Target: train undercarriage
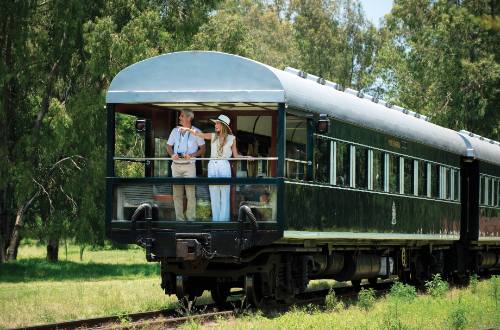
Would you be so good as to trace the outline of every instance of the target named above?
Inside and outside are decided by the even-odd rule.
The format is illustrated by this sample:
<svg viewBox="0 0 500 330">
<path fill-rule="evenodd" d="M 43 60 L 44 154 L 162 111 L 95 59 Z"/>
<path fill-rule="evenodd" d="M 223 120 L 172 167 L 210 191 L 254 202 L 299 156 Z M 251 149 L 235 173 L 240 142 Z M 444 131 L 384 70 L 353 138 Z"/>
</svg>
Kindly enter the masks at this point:
<svg viewBox="0 0 500 330">
<path fill-rule="evenodd" d="M 185 250 L 184 257 L 168 258 L 161 260 L 162 287 L 166 294 L 176 294 L 179 300 L 193 300 L 207 290 L 211 292 L 213 300 L 218 304 L 225 303 L 233 288 L 242 288 L 248 302 L 259 307 L 267 302 L 290 303 L 300 294 L 305 292 L 311 279 L 332 279 L 338 281 L 351 281 L 352 285 L 359 287 L 362 280 L 366 280 L 372 285 L 379 279 L 397 278 L 402 281 L 420 287 L 434 275 L 439 273 L 447 280 L 465 284 L 472 273 L 492 272 L 500 270 L 500 248 L 496 246 L 486 248 L 477 246 L 472 250 L 464 250 L 458 243 L 451 244 L 402 246 L 383 245 L 362 247 L 321 245 L 308 247 L 301 245 L 273 245 L 246 252 L 241 258 L 220 258 L 207 256 L 193 248 Z"/>
</svg>

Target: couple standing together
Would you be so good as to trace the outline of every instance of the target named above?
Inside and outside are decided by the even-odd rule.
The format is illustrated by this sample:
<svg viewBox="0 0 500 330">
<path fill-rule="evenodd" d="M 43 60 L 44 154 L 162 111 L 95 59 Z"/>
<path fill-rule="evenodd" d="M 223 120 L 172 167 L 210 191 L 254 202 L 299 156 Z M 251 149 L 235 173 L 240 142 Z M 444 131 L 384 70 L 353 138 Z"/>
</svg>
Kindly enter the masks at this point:
<svg viewBox="0 0 500 330">
<path fill-rule="evenodd" d="M 241 157 L 237 151 L 236 140 L 229 126 L 230 118 L 222 114 L 216 119 L 211 119 L 215 125 L 215 133 L 204 133 L 191 124 L 195 114 L 190 110 L 182 110 L 179 118 L 181 126 L 174 128 L 171 133 L 167 142 L 167 152 L 172 158 L 172 177 L 196 177 L 195 157 L 202 156 L 205 152 L 205 140 L 211 140 L 211 153 L 208 165 L 208 177 L 218 177 L 227 178 L 231 177 L 231 169 L 229 161 L 224 159 L 234 157 Z M 196 220 L 196 206 L 195 185 L 173 185 L 173 192 L 176 220 Z M 209 185 L 213 221 L 230 221 L 230 185 Z M 186 217 L 184 216 L 183 207 L 184 188 L 187 196 L 187 204 Z"/>
</svg>

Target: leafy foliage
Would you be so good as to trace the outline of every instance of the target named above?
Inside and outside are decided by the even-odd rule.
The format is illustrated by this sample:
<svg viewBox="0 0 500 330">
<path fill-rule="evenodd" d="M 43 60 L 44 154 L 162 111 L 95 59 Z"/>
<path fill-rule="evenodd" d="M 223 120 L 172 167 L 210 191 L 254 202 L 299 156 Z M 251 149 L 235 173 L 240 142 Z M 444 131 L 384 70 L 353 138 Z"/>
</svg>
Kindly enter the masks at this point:
<svg viewBox="0 0 500 330">
<path fill-rule="evenodd" d="M 427 281 L 425 283 L 425 287 L 427 291 L 427 293 L 431 295 L 433 297 L 442 297 L 448 291 L 449 287 L 448 283 L 442 279 L 440 274 L 435 274 L 432 279 L 433 280 Z"/>
<path fill-rule="evenodd" d="M 417 295 L 415 287 L 414 287 L 410 285 L 399 282 L 397 282 L 391 287 L 390 292 L 390 296 L 396 298 L 407 301 L 411 301 L 415 299 Z"/>
<path fill-rule="evenodd" d="M 367 311 L 371 309 L 373 306 L 375 302 L 375 292 L 372 288 L 366 289 L 362 288 L 358 296 L 358 305 L 363 309 Z"/>
</svg>

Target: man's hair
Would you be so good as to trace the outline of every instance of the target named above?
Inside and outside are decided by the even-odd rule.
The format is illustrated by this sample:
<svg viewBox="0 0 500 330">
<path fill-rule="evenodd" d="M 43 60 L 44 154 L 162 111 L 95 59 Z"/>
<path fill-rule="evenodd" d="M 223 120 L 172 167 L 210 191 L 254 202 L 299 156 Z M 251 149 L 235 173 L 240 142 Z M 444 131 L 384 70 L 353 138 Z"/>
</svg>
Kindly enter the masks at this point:
<svg viewBox="0 0 500 330">
<path fill-rule="evenodd" d="M 194 114 L 192 110 L 188 109 L 182 109 L 181 112 L 189 118 L 192 119 L 194 118 Z"/>
</svg>

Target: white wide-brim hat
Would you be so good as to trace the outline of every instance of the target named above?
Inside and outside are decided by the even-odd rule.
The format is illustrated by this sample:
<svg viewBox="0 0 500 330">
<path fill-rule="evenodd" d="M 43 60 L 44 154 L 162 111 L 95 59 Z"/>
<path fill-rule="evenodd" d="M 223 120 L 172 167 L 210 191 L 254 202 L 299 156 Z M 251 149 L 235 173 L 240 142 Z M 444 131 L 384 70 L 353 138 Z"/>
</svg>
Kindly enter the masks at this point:
<svg viewBox="0 0 500 330">
<path fill-rule="evenodd" d="M 222 114 L 218 116 L 217 119 L 210 119 L 213 123 L 219 122 L 224 125 L 226 126 L 230 133 L 232 133 L 232 131 L 229 125 L 230 125 L 230 118 L 227 116 Z"/>
</svg>

